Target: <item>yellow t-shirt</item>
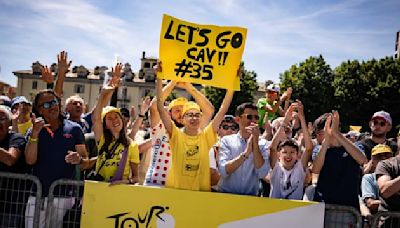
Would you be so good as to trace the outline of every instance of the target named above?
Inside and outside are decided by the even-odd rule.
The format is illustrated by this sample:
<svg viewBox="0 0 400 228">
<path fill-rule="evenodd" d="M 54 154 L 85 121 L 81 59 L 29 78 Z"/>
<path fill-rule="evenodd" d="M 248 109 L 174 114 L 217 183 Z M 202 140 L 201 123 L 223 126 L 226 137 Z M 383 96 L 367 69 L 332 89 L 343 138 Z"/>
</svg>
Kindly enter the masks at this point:
<svg viewBox="0 0 400 228">
<path fill-rule="evenodd" d="M 119 163 L 122 157 L 122 153 L 124 149 L 124 147 L 121 143 L 115 150 L 111 158 L 106 160 L 105 153 L 99 155 L 96 164 L 96 172 L 106 179 L 103 181 L 109 181 L 117 171 Z M 139 164 L 140 161 L 139 156 L 139 151 L 138 146 L 135 142 L 131 140 L 128 149 L 127 159 L 125 165 L 122 179 L 125 180 L 129 178 L 130 172 L 130 167 L 129 162 L 136 163 L 134 164 Z M 102 135 L 97 146 L 99 152 L 104 143 L 104 138 Z M 111 150 L 115 142 L 112 142 L 109 146 L 108 150 Z M 101 169 L 99 167 L 104 163 Z"/>
<path fill-rule="evenodd" d="M 21 124 L 18 124 L 18 131 L 21 135 L 25 135 L 28 130 L 33 126 L 32 122 L 30 120 L 26 122 Z"/>
<path fill-rule="evenodd" d="M 170 143 L 172 154 L 172 161 L 166 182 L 166 187 L 191 190 L 210 191 L 210 181 L 209 150 L 217 142 L 217 134 L 213 131 L 212 124 L 209 124 L 201 133 L 195 136 L 188 136 L 174 125 L 173 126 Z"/>
</svg>

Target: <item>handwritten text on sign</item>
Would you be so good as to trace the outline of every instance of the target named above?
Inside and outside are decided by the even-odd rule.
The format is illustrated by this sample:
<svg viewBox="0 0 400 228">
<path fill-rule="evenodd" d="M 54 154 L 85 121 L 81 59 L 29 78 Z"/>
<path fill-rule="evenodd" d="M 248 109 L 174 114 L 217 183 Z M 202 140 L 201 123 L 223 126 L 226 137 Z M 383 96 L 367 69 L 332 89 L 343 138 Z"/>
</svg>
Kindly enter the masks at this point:
<svg viewBox="0 0 400 228">
<path fill-rule="evenodd" d="M 160 59 L 163 65 L 163 72 L 159 74 L 159 78 L 209 85 L 222 88 L 240 90 L 240 80 L 237 76 L 237 71 L 239 67 L 245 44 L 247 29 L 236 27 L 223 27 L 211 25 L 200 25 L 186 22 L 164 14 L 160 39 Z"/>
</svg>

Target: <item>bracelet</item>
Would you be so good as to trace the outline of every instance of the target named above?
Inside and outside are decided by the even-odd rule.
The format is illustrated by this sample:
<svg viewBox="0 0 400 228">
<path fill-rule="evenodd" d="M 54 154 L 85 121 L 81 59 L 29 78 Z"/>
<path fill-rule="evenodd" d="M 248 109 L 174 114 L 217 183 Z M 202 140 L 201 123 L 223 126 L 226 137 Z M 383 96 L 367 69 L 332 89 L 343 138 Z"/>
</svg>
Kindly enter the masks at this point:
<svg viewBox="0 0 400 228">
<path fill-rule="evenodd" d="M 138 117 L 144 118 L 146 116 L 144 115 L 138 114 Z"/>
<path fill-rule="evenodd" d="M 244 154 L 246 153 L 241 153 L 240 156 L 245 160 L 247 160 L 248 157 Z"/>
<path fill-rule="evenodd" d="M 34 138 L 30 137 L 29 140 L 30 143 L 34 143 L 37 144 L 38 142 L 38 138 Z"/>
</svg>

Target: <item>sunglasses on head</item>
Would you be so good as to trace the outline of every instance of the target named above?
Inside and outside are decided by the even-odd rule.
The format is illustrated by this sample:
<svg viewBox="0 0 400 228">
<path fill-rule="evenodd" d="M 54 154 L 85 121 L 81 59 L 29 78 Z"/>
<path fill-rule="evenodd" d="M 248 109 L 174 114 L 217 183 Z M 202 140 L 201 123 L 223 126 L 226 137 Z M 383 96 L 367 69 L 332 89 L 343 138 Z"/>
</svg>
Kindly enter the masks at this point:
<svg viewBox="0 0 400 228">
<path fill-rule="evenodd" d="M 260 117 L 258 115 L 244 114 L 242 115 L 244 116 L 249 120 L 259 120 Z"/>
<path fill-rule="evenodd" d="M 39 106 L 39 107 L 43 107 L 44 109 L 48 109 L 56 105 L 58 105 L 58 101 L 59 100 L 56 99 L 46 102 Z"/>
<path fill-rule="evenodd" d="M 376 125 L 380 125 L 382 127 L 386 125 L 386 122 L 384 121 L 373 120 L 373 124 Z"/>
<path fill-rule="evenodd" d="M 231 129 L 231 130 L 235 131 L 239 128 L 235 125 L 222 125 L 221 128 L 225 130 Z"/>
</svg>

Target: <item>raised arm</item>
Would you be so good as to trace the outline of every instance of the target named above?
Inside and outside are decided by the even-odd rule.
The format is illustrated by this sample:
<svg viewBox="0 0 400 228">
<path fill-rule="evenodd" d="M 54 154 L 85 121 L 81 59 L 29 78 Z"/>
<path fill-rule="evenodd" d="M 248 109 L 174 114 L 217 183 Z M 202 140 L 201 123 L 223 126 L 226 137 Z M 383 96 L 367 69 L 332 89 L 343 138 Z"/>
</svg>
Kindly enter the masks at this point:
<svg viewBox="0 0 400 228">
<path fill-rule="evenodd" d="M 360 149 L 349 140 L 340 133 L 339 128 L 339 113 L 336 111 L 334 111 L 333 116 L 333 124 L 332 126 L 333 130 L 333 134 L 334 136 L 337 140 L 346 150 L 353 158 L 360 165 L 362 165 L 368 162 L 368 161 L 366 157 L 360 150 Z"/>
<path fill-rule="evenodd" d="M 282 139 L 286 138 L 286 135 L 284 130 L 287 125 L 289 124 L 295 105 L 291 105 L 285 114 L 284 120 L 283 121 L 278 130 L 273 137 L 270 147 L 270 165 L 271 169 L 273 169 L 278 159 L 278 146 Z"/>
<path fill-rule="evenodd" d="M 146 96 L 143 101 L 141 106 L 140 109 L 139 115 L 135 118 L 135 120 L 132 125 L 130 131 L 128 135 L 133 140 L 140 127 L 143 121 L 143 119 L 145 115 L 149 108 L 150 104 L 151 101 L 149 96 Z"/>
<path fill-rule="evenodd" d="M 311 138 L 305 118 L 304 111 L 304 107 L 301 101 L 297 100 L 298 117 L 299 117 L 305 145 L 305 150 L 302 156 L 301 161 L 304 169 L 306 169 L 312 153 L 313 146 Z"/>
<path fill-rule="evenodd" d="M 162 80 L 161 78 L 157 78 L 156 83 L 156 97 L 157 108 L 161 119 L 165 127 L 168 133 L 170 137 L 172 133 L 172 127 L 173 127 L 171 119 L 167 111 L 164 107 L 165 97 L 163 100 L 162 91 Z"/>
<path fill-rule="evenodd" d="M 93 122 L 93 129 L 96 141 L 99 141 L 101 136 L 103 132 L 103 129 L 101 117 L 102 109 L 107 105 L 110 100 L 115 89 L 119 86 L 121 79 L 120 80 L 121 74 L 122 65 L 123 64 L 119 63 L 114 67 L 116 68 L 112 68 L 112 76 L 107 85 L 103 86 L 93 112 L 92 118 Z"/>
<path fill-rule="evenodd" d="M 31 133 L 29 136 L 28 142 L 25 149 L 25 158 L 26 162 L 28 165 L 32 165 L 36 163 L 37 159 L 37 147 L 39 134 L 42 129 L 45 125 L 45 122 L 43 118 L 36 118 L 34 114 L 31 118 L 31 120 L 33 124 Z"/>
<path fill-rule="evenodd" d="M 234 93 L 234 91 L 229 89 L 230 90 L 227 90 L 223 101 L 221 105 L 219 110 L 212 121 L 212 126 L 214 131 L 217 132 L 222 121 L 224 117 L 224 116 L 228 110 L 232 100 Z"/>
<path fill-rule="evenodd" d="M 157 100 L 156 102 L 157 96 L 155 96 L 152 100 L 150 104 L 150 127 L 152 128 L 156 126 L 159 122 L 160 120 L 160 116 L 158 112 L 157 105 Z M 174 88 L 176 84 L 176 81 L 170 81 L 162 90 L 161 95 L 161 99 L 165 101 L 165 100 L 172 91 Z"/>
<path fill-rule="evenodd" d="M 58 74 L 56 84 L 54 90 L 54 91 L 57 95 L 61 97 L 62 93 L 64 80 L 72 61 L 69 61 L 68 63 L 68 53 L 65 51 L 61 51 L 60 54 L 57 55 L 58 65 L 57 64 L 58 70 Z"/>
<path fill-rule="evenodd" d="M 317 156 L 313 163 L 312 172 L 312 173 L 319 174 L 324 164 L 326 152 L 327 150 L 332 137 L 332 131 L 331 127 L 332 119 L 332 115 L 329 115 L 325 123 L 324 132 L 324 139 L 320 148 Z"/>
<path fill-rule="evenodd" d="M 202 111 L 202 115 L 200 121 L 200 128 L 202 129 L 206 127 L 209 123 L 210 122 L 215 110 L 214 107 L 210 101 L 199 91 L 190 83 L 186 82 L 180 82 L 176 85 L 183 88 L 194 98 L 196 102 L 200 107 Z"/>
</svg>

